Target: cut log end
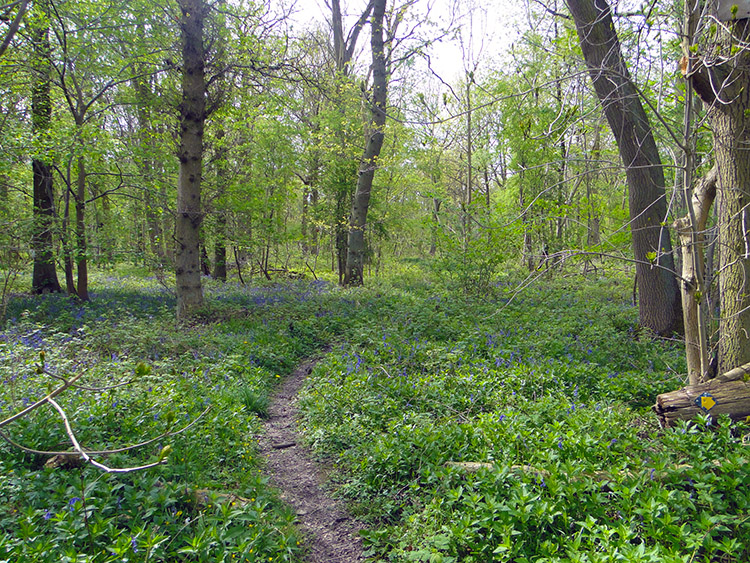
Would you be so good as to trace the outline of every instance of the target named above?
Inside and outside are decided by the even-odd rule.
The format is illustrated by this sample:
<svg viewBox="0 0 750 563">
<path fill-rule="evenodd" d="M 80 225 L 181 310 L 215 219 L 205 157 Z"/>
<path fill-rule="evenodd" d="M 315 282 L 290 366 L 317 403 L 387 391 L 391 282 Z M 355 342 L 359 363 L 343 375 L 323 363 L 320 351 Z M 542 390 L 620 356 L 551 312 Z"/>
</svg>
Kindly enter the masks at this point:
<svg viewBox="0 0 750 563">
<path fill-rule="evenodd" d="M 673 427 L 679 420 L 690 420 L 701 414 L 707 414 L 715 418 L 723 414 L 727 415 L 733 420 L 747 420 L 750 415 L 750 384 L 743 379 L 727 380 L 725 376 L 699 385 L 688 386 L 678 390 L 662 394 L 657 397 L 653 410 L 664 428 Z"/>
</svg>

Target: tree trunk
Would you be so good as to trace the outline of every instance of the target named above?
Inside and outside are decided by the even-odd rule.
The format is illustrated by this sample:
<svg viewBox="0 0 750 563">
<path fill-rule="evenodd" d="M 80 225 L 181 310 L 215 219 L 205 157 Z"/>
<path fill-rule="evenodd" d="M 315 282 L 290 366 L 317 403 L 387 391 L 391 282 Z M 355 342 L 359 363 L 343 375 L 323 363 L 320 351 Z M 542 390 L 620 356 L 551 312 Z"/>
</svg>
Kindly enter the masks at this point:
<svg viewBox="0 0 750 563">
<path fill-rule="evenodd" d="M 683 281 L 681 285 L 687 364 L 690 385 L 697 385 L 708 373 L 708 359 L 706 326 L 702 319 L 704 315 L 701 309 L 706 307 L 706 296 L 699 293 L 706 287 L 703 281 L 704 263 L 703 259 L 704 233 L 710 209 L 716 194 L 717 169 L 713 168 L 701 181 L 694 191 L 692 197 L 692 201 L 687 204 L 692 211 L 688 216 L 675 220 L 674 227 L 680 238 L 682 259 L 682 275 Z"/>
<path fill-rule="evenodd" d="M 182 102 L 180 108 L 180 121 L 181 129 L 179 155 L 178 195 L 177 200 L 175 257 L 176 262 L 177 310 L 178 321 L 188 318 L 203 304 L 203 294 L 201 282 L 200 246 L 200 229 L 202 221 L 201 194 L 203 139 L 206 109 L 205 54 L 203 40 L 204 19 L 206 8 L 202 0 L 177 0 L 181 11 L 182 67 Z"/>
<path fill-rule="evenodd" d="M 310 255 L 318 257 L 319 251 L 319 237 L 320 227 L 315 219 L 319 198 L 319 191 L 317 187 L 313 187 L 310 193 L 310 200 L 309 204 L 312 211 L 312 215 L 313 219 L 310 231 L 310 243 L 308 249 Z"/>
<path fill-rule="evenodd" d="M 663 168 L 650 125 L 623 58 L 607 0 L 566 0 L 575 22 L 584 57 L 598 97 L 617 142 L 621 158 L 626 169 L 629 191 L 629 204 L 632 244 L 640 293 L 639 308 L 640 324 L 660 335 L 669 335 L 682 329 L 681 301 L 675 277 L 671 242 L 668 229 L 664 224 L 667 214 Z"/>
<path fill-rule="evenodd" d="M 304 185 L 302 197 L 301 235 L 301 249 L 303 256 L 307 256 L 309 251 L 308 236 L 309 214 L 310 187 L 308 181 L 304 181 Z"/>
<path fill-rule="evenodd" d="M 216 239 L 214 247 L 214 269 L 213 278 L 226 283 L 227 275 L 227 267 L 226 232 L 227 226 L 226 211 L 219 211 L 217 218 Z"/>
<path fill-rule="evenodd" d="M 163 247 L 163 237 L 161 220 L 159 216 L 160 215 L 156 208 L 156 203 L 152 194 L 153 183 L 147 175 L 144 179 L 146 183 L 144 191 L 144 201 L 146 216 L 146 221 L 150 246 L 157 263 L 157 267 L 162 267 L 165 261 L 165 257 Z M 144 164 L 144 167 L 150 167 L 150 164 Z"/>
<path fill-rule="evenodd" d="M 206 276 L 211 276 L 211 265 L 210 260 L 207 249 L 204 242 L 202 240 L 200 243 L 201 269 L 201 273 Z"/>
<path fill-rule="evenodd" d="M 333 47 L 336 70 L 336 91 L 334 103 L 340 101 L 342 96 L 342 82 L 347 80 L 351 70 L 351 62 L 355 51 L 358 38 L 372 11 L 375 0 L 370 0 L 357 21 L 345 37 L 340 0 L 331 0 L 330 6 L 333 37 Z M 337 181 L 336 200 L 334 220 L 334 251 L 337 264 L 340 284 L 345 284 L 348 255 L 348 244 L 347 215 L 353 207 L 351 185 L 346 168 L 341 168 L 336 175 Z M 347 141 L 342 130 L 339 135 L 342 157 L 346 159 L 346 149 Z M 339 107 L 343 118 L 344 112 L 344 105 L 340 103 Z"/>
<path fill-rule="evenodd" d="M 443 201 L 439 198 L 432 198 L 433 209 L 432 212 L 432 223 L 430 228 L 431 232 L 431 239 L 429 252 L 430 256 L 434 256 L 436 254 L 437 248 L 438 231 L 440 224 L 440 208 Z M 435 183 L 433 179 L 433 185 Z"/>
<path fill-rule="evenodd" d="M 346 212 L 346 208 L 352 206 L 352 200 L 349 189 L 344 185 L 339 184 L 337 193 L 334 234 L 334 241 L 336 264 L 339 277 L 339 284 L 344 285 L 346 266 L 348 251 L 348 237 Z"/>
<path fill-rule="evenodd" d="M 77 186 L 75 201 L 76 215 L 75 231 L 76 245 L 76 252 L 75 259 L 78 277 L 77 282 L 77 294 L 80 299 L 84 301 L 89 301 L 88 286 L 88 281 L 87 242 L 85 224 L 85 212 L 86 200 L 85 187 L 86 177 L 84 156 L 78 157 Z"/>
<path fill-rule="evenodd" d="M 521 165 L 521 169 L 519 173 L 519 207 L 521 211 L 521 220 L 523 232 L 522 261 L 530 272 L 534 271 L 536 266 L 534 262 L 533 253 L 533 246 L 531 230 L 531 226 L 529 218 L 529 209 L 525 201 L 524 188 L 526 164 L 522 159 Z"/>
<path fill-rule="evenodd" d="M 746 151 L 750 143 L 750 90 L 747 86 L 750 81 L 750 52 L 746 47 L 750 34 L 750 19 L 741 19 L 718 26 L 716 43 L 706 47 L 704 57 L 689 66 L 689 78 L 696 92 L 709 107 L 708 116 L 713 129 L 715 158 L 718 171 L 717 188 L 719 267 L 719 293 L 720 307 L 718 372 L 722 373 L 750 361 L 750 293 L 747 280 L 750 275 L 750 218 L 747 213 L 750 202 L 750 160 Z"/>
<path fill-rule="evenodd" d="M 745 46 L 750 34 L 750 20 L 745 19 L 729 25 L 734 28 L 734 36 L 725 38 L 723 48 L 728 59 L 735 62 L 724 82 L 728 87 L 720 92 L 718 96 L 731 103 L 712 103 L 708 113 L 713 128 L 715 158 L 719 176 L 718 180 L 717 199 L 719 226 L 718 230 L 720 307 L 719 372 L 726 371 L 750 361 L 750 294 L 748 282 L 750 274 L 750 220 L 748 209 L 750 202 L 750 159 L 747 152 L 750 145 L 750 83 L 750 54 L 744 46 L 735 55 L 734 48 L 737 44 Z"/>
<path fill-rule="evenodd" d="M 349 225 L 348 248 L 344 285 L 349 286 L 361 286 L 364 280 L 365 234 L 366 222 L 374 176 L 385 135 L 387 91 L 388 81 L 384 40 L 384 20 L 386 0 L 375 0 L 373 6 L 371 39 L 373 84 L 372 88 L 370 133 L 359 169 L 358 180 L 353 202 Z"/>
<path fill-rule="evenodd" d="M 34 256 L 33 261 L 32 290 L 36 294 L 61 291 L 56 271 L 53 243 L 53 232 L 55 213 L 52 170 L 44 155 L 36 154 L 32 161 L 33 185 L 33 228 L 31 244 Z M 47 5 L 43 2 L 34 2 L 40 6 L 35 11 L 32 29 L 33 44 L 32 67 L 33 71 L 32 100 L 32 125 L 34 136 L 41 141 L 36 150 L 40 153 L 44 152 L 45 139 L 50 129 L 52 108 L 50 95 L 51 85 L 50 75 L 51 71 L 49 29 L 46 21 Z"/>
<path fill-rule="evenodd" d="M 60 232 L 65 274 L 66 290 L 69 295 L 77 295 L 77 291 L 75 287 L 75 282 L 73 268 L 73 256 L 70 229 L 70 213 L 71 179 L 70 175 L 71 164 L 69 160 L 66 175 L 66 182 L 63 209 L 63 214 Z"/>
<path fill-rule="evenodd" d="M 34 218 L 32 240 L 32 247 L 34 255 L 32 282 L 32 291 L 37 294 L 62 291 L 56 273 L 52 234 L 54 222 L 54 209 L 53 180 L 50 165 L 35 158 L 32 162 L 34 195 L 33 204 Z"/>
<path fill-rule="evenodd" d="M 165 259 L 163 228 L 155 197 L 156 191 L 155 171 L 156 165 L 155 161 L 151 155 L 154 154 L 156 134 L 153 127 L 149 107 L 153 94 L 146 78 L 141 76 L 132 80 L 136 92 L 138 108 L 137 114 L 140 137 L 141 149 L 148 151 L 148 156 L 143 156 L 138 163 L 144 183 L 144 202 L 147 228 L 150 247 L 159 268 L 164 267 Z M 145 34 L 143 28 L 139 25 L 139 33 Z M 145 74 L 145 69 L 139 68 L 139 74 Z"/>
<path fill-rule="evenodd" d="M 590 154 L 590 157 L 586 156 L 586 187 L 587 209 L 587 246 L 592 247 L 599 245 L 601 241 L 600 232 L 601 226 L 600 213 L 595 204 L 597 189 L 596 185 L 599 178 L 599 162 L 601 159 L 601 133 L 603 126 L 603 116 L 600 116 L 594 131 L 594 138 Z"/>
</svg>

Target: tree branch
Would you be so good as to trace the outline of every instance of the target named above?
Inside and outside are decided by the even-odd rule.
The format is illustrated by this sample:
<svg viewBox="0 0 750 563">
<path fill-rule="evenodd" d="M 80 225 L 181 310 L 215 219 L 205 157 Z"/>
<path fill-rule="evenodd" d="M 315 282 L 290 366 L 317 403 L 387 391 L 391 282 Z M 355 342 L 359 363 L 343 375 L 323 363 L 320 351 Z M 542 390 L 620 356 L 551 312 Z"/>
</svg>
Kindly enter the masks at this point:
<svg viewBox="0 0 750 563">
<path fill-rule="evenodd" d="M 209 406 L 197 417 L 187 425 L 176 431 L 164 433 L 156 437 L 140 443 L 116 449 L 106 450 L 85 450 L 88 455 L 109 455 L 131 451 L 135 449 L 141 448 L 169 437 L 183 433 L 193 426 L 213 408 Z M 38 450 L 26 447 L 12 440 L 7 433 L 0 431 L 0 437 L 14 447 L 29 453 L 41 455 L 75 457 L 81 454 L 77 451 L 58 451 Z"/>
<path fill-rule="evenodd" d="M 29 0 L 23 0 L 19 3 L 18 11 L 7 32 L 2 44 L 0 44 L 0 58 L 4 54 L 13 38 L 17 32 L 27 9 Z M 15 4 L 12 4 L 7 6 L 10 10 Z"/>
<path fill-rule="evenodd" d="M 165 464 L 167 461 L 163 459 L 153 463 L 131 468 L 111 468 L 93 459 L 83 450 L 78 442 L 67 417 L 66 413 L 54 399 L 48 398 L 47 400 L 58 412 L 63 422 L 69 438 L 74 448 L 86 462 L 108 473 L 129 473 L 154 467 Z"/>
</svg>

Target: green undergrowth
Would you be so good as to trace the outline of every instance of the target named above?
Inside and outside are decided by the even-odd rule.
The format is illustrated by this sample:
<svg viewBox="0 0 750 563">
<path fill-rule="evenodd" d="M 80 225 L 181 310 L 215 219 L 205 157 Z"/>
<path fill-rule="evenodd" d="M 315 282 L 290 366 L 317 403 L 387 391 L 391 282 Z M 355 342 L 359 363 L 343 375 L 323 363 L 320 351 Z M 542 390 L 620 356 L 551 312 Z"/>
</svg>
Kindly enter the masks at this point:
<svg viewBox="0 0 750 563">
<path fill-rule="evenodd" d="M 748 428 L 706 418 L 663 432 L 649 410 L 657 394 L 682 387 L 684 367 L 680 343 L 650 339 L 636 328 L 636 311 L 625 301 L 626 287 L 613 280 L 590 282 L 547 281 L 509 301 L 500 290 L 495 301 L 464 300 L 438 292 L 416 291 L 386 304 L 380 322 L 364 324 L 316 368 L 302 398 L 307 439 L 321 455 L 337 460 L 340 490 L 370 527 L 364 536 L 368 554 L 377 561 L 476 562 L 747 561 L 750 557 L 750 480 L 742 438 Z M 469 471 L 466 464 L 480 462 L 479 470 Z"/>
<path fill-rule="evenodd" d="M 627 301 L 628 280 L 549 279 L 518 294 L 512 275 L 506 274 L 482 300 L 456 294 L 416 265 L 407 265 L 398 274 L 351 291 L 324 281 L 279 282 L 250 287 L 206 281 L 206 308 L 189 326 L 175 327 L 173 294 L 139 272 L 92 275 L 92 302 L 83 304 L 64 296 L 14 296 L 0 338 L 0 417 L 6 418 L 38 400 L 57 384 L 50 374 L 68 378 L 83 373 L 82 385 L 107 390 L 72 389 L 57 397 L 80 441 L 88 449 L 110 450 L 158 438 L 137 449 L 95 457 L 110 467 L 134 467 L 167 459 L 164 465 L 125 475 L 104 474 L 90 465 L 45 467 L 48 457 L 0 443 L 0 561 L 172 562 L 205 561 L 293 562 L 305 558 L 293 511 L 283 505 L 264 474 L 257 441 L 273 387 L 304 358 L 332 347 L 314 371 L 302 395 L 305 437 L 321 457 L 332 459 L 339 492 L 368 524 L 365 541 L 368 554 L 377 561 L 707 561 L 747 561 L 750 557 L 749 481 L 741 439 L 747 429 L 707 418 L 663 432 L 647 410 L 658 393 L 683 386 L 681 343 L 650 339 L 636 325 L 637 312 Z M 4 429 L 11 439 L 31 449 L 52 451 L 70 448 L 59 414 L 47 405 Z M 486 464 L 470 472 L 461 463 Z"/>
<path fill-rule="evenodd" d="M 304 550 L 290 509 L 281 504 L 263 472 L 263 460 L 258 459 L 258 438 L 272 388 L 304 357 L 314 353 L 340 333 L 352 317 L 356 302 L 336 296 L 335 287 L 325 282 L 282 283 L 250 288 L 207 281 L 205 311 L 187 327 L 174 326 L 174 297 L 153 278 L 101 274 L 92 279 L 92 301 L 84 304 L 63 295 L 17 296 L 9 303 L 7 324 L 0 336 L 0 420 L 38 401 L 59 383 L 52 376 L 68 378 L 83 373 L 82 386 L 107 390 L 70 389 L 57 398 L 82 446 L 91 450 L 112 450 L 164 436 L 140 448 L 94 458 L 112 468 L 138 467 L 166 459 L 166 465 L 122 475 L 105 474 L 91 466 L 44 467 L 51 456 L 22 451 L 4 442 L 0 444 L 0 561 L 171 561 L 299 561 Z M 13 441 L 33 450 L 55 451 L 71 449 L 58 413 L 47 405 L 4 429 Z"/>
</svg>

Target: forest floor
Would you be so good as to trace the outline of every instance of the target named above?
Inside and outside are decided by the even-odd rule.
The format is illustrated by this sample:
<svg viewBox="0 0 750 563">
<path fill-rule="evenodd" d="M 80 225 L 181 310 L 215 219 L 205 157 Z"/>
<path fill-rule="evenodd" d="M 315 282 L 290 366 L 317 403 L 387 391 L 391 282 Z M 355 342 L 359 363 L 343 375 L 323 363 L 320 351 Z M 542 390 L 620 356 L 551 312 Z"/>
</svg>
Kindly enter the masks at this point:
<svg viewBox="0 0 750 563">
<path fill-rule="evenodd" d="M 46 396 L 55 377 L 86 376 L 85 388 L 56 396 L 80 442 L 93 451 L 141 443 L 104 457 L 112 468 L 149 468 L 107 477 L 91 464 L 73 469 L 45 467 L 46 458 L 0 443 L 0 560 L 30 563 L 88 560 L 104 563 L 195 561 L 350 563 L 367 561 L 469 563 L 509 561 L 750 562 L 750 477 L 745 424 L 700 415 L 693 423 L 662 429 L 651 411 L 656 396 L 684 386 L 684 349 L 677 341 L 648 338 L 637 326 L 638 310 L 630 302 L 631 279 L 617 272 L 596 278 L 550 278 L 521 296 L 511 276 L 485 297 L 466 295 L 426 271 L 416 269 L 355 290 L 340 290 L 334 282 L 304 281 L 247 286 L 206 282 L 210 308 L 193 326 L 175 325 L 173 296 L 146 271 L 99 272 L 94 299 L 84 304 L 65 295 L 18 295 L 9 302 L 6 325 L 0 325 L 0 424 Z M 57 409 L 41 407 L 10 425 L 15 441 L 38 451 L 57 451 L 67 438 Z M 478 462 L 482 469 L 471 473 L 451 462 Z M 605 484 L 593 476 L 612 475 Z"/>
<path fill-rule="evenodd" d="M 306 561 L 313 563 L 348 563 L 363 561 L 360 537 L 357 532 L 361 527 L 347 512 L 343 504 L 333 498 L 326 486 L 328 470 L 324 464 L 315 460 L 311 451 L 303 446 L 296 427 L 299 415 L 296 402 L 299 390 L 319 359 L 304 360 L 286 379 L 270 399 L 265 431 L 261 439 L 261 454 L 267 461 L 267 470 L 273 485 L 279 489 L 281 499 L 293 508 L 297 516 L 299 526 L 305 535 L 308 551 Z"/>
</svg>

